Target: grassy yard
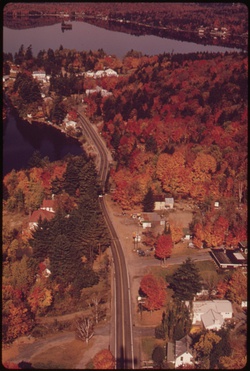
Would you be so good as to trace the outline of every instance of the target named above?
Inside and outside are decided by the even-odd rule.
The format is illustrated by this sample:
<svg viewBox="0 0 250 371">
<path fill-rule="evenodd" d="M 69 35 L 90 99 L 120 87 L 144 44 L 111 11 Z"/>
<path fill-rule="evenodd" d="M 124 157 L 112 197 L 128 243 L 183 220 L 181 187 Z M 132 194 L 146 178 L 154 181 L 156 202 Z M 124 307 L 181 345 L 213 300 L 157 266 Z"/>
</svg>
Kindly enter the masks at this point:
<svg viewBox="0 0 250 371">
<path fill-rule="evenodd" d="M 225 272 L 219 273 L 215 265 L 212 261 L 208 260 L 204 260 L 206 261 L 197 261 L 195 262 L 195 266 L 199 269 L 202 279 L 207 280 L 214 280 L 215 283 L 219 280 L 223 279 L 224 275 L 229 274 Z M 151 273 L 156 276 L 161 277 L 167 281 L 168 281 L 168 277 L 171 277 L 176 270 L 180 265 L 181 264 L 178 264 L 174 265 L 170 265 L 165 269 L 163 269 L 159 266 L 151 267 Z"/>
<path fill-rule="evenodd" d="M 166 346 L 166 341 L 163 340 L 150 337 L 143 337 L 141 342 L 142 346 L 142 350 L 144 357 L 148 360 L 152 359 L 152 353 L 153 351 L 156 346 L 160 346 L 162 347 Z"/>
<path fill-rule="evenodd" d="M 47 350 L 40 353 L 31 358 L 31 362 L 33 367 L 41 369 L 74 369 L 80 361 L 83 355 L 83 353 L 88 351 L 88 346 L 83 342 L 79 340 L 73 340 L 72 342 L 51 347 Z"/>
</svg>

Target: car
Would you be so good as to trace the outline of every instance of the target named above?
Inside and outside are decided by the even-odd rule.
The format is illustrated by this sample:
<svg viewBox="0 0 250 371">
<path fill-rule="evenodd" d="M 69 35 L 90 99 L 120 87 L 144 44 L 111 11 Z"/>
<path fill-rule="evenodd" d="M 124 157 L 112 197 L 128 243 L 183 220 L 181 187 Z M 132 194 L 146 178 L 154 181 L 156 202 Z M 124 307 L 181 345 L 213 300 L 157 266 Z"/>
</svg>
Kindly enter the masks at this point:
<svg viewBox="0 0 250 371">
<path fill-rule="evenodd" d="M 145 256 L 145 252 L 143 250 L 139 250 L 138 253 L 139 256 Z"/>
</svg>

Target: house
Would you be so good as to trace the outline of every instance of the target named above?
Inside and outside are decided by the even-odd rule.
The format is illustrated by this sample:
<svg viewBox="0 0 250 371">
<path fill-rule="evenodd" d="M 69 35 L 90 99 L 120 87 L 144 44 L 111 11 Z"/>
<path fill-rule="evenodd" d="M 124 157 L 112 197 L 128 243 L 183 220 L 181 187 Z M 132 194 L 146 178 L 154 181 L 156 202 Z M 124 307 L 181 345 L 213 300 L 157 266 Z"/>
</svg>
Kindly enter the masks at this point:
<svg viewBox="0 0 250 371">
<path fill-rule="evenodd" d="M 153 212 L 149 212 L 147 213 L 142 213 L 142 215 L 140 220 L 141 226 L 142 224 L 143 229 L 148 228 L 150 228 L 154 226 L 165 225 L 165 220 L 162 219 L 157 213 Z"/>
<path fill-rule="evenodd" d="M 94 89 L 86 89 L 85 93 L 86 93 L 87 96 L 89 96 L 89 95 L 94 93 L 98 93 L 100 92 L 103 97 L 106 96 L 112 95 L 112 93 L 107 91 L 107 90 L 101 88 L 101 87 L 98 86 Z"/>
<path fill-rule="evenodd" d="M 65 125 L 66 129 L 71 128 L 76 129 L 77 125 L 78 124 L 74 121 L 70 120 L 70 121 L 65 122 Z"/>
<path fill-rule="evenodd" d="M 192 324 L 201 324 L 205 329 L 214 330 L 219 330 L 223 325 L 225 320 L 232 318 L 233 314 L 233 310 L 231 301 L 225 300 L 209 300 L 207 301 L 193 301 L 192 306 Z M 186 304 L 189 308 L 189 302 L 186 302 Z"/>
<path fill-rule="evenodd" d="M 118 76 L 117 72 L 113 70 L 110 68 L 109 68 L 105 70 L 99 70 L 95 72 L 91 71 L 87 71 L 85 74 L 85 77 L 91 77 L 95 79 L 105 77 L 105 76 L 110 77 L 114 76 L 116 77 Z"/>
<path fill-rule="evenodd" d="M 186 335 L 181 339 L 175 342 L 175 368 L 176 368 L 183 365 L 190 364 L 192 365 L 193 363 L 193 357 L 190 346 L 191 342 L 191 340 L 190 336 Z"/>
<path fill-rule="evenodd" d="M 173 209 L 174 205 L 174 198 L 165 198 L 165 208 L 168 208 Z"/>
<path fill-rule="evenodd" d="M 41 209 L 34 211 L 31 216 L 29 220 L 29 228 L 30 230 L 34 230 L 37 227 L 39 219 L 43 220 L 46 219 L 49 221 L 50 220 L 53 218 L 54 218 L 55 214 L 54 212 L 51 212 L 47 210 Z"/>
<path fill-rule="evenodd" d="M 109 77 L 113 76 L 117 77 L 118 75 L 118 73 L 112 69 L 110 68 L 109 68 L 105 70 L 105 75 Z"/>
<path fill-rule="evenodd" d="M 185 335 L 182 339 L 178 340 L 174 344 L 170 342 L 167 345 L 167 361 L 174 364 L 175 368 L 177 368 L 184 365 L 193 365 L 193 359 L 194 359 L 191 348 L 191 341 L 192 341 L 189 335 Z"/>
<path fill-rule="evenodd" d="M 164 210 L 165 208 L 165 200 L 163 196 L 155 196 L 154 199 L 154 210 L 156 211 L 160 210 Z"/>
<path fill-rule="evenodd" d="M 55 208 L 54 210 L 55 205 L 54 207 L 55 202 L 52 198 L 51 200 L 44 199 L 41 207 L 39 208 L 42 210 L 46 210 L 50 212 L 55 213 Z"/>
<path fill-rule="evenodd" d="M 13 65 L 12 65 L 10 69 L 10 78 L 16 78 L 17 74 L 21 71 L 20 70 L 19 66 Z"/>
<path fill-rule="evenodd" d="M 32 74 L 33 78 L 38 80 L 41 81 L 46 82 L 46 75 L 45 71 L 41 70 L 37 71 L 33 71 Z"/>
<path fill-rule="evenodd" d="M 242 267 L 246 267 L 247 265 L 247 259 L 243 256 L 241 251 L 238 249 L 215 248 L 214 248 L 210 251 L 211 255 L 220 268 L 224 269 Z"/>
</svg>

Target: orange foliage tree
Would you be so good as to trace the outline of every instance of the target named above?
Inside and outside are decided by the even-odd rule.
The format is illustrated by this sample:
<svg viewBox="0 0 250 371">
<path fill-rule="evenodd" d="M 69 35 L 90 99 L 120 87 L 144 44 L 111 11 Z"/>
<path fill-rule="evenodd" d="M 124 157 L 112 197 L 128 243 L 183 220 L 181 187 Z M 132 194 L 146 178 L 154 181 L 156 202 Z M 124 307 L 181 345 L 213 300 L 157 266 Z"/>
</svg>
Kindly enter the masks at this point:
<svg viewBox="0 0 250 371">
<path fill-rule="evenodd" d="M 181 239 L 183 236 L 183 226 L 179 223 L 175 221 L 171 221 L 170 224 L 172 240 L 174 243 L 178 243 Z"/>
<path fill-rule="evenodd" d="M 115 369 L 115 359 L 110 350 L 106 349 L 100 351 L 94 356 L 93 360 L 93 364 L 95 369 Z"/>
<path fill-rule="evenodd" d="M 163 278 L 157 278 L 151 274 L 148 274 L 143 277 L 140 284 L 140 287 L 142 291 L 146 296 L 146 300 L 144 304 L 144 305 L 146 309 L 151 311 L 160 309 L 163 305 L 166 299 L 166 283 Z"/>
<path fill-rule="evenodd" d="M 6 337 L 6 341 L 12 341 L 18 337 L 25 334 L 31 330 L 32 326 L 32 322 L 30 316 L 26 307 L 21 302 L 17 307 L 15 304 L 11 303 L 9 307 L 9 315 L 7 320 L 8 321 L 3 324 L 8 327 L 5 335 Z"/>
</svg>

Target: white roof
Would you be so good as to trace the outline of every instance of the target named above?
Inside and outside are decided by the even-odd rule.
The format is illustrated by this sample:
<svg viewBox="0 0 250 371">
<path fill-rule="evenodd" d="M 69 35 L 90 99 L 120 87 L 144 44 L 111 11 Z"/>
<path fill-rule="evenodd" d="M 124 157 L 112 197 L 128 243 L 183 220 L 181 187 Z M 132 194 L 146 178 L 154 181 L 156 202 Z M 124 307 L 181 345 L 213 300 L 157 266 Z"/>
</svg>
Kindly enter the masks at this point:
<svg viewBox="0 0 250 371">
<path fill-rule="evenodd" d="M 233 254 L 237 260 L 244 260 L 245 259 L 243 255 L 241 253 L 237 252 L 238 253 L 233 253 Z"/>
<path fill-rule="evenodd" d="M 216 325 L 220 328 L 223 324 L 224 320 L 221 314 L 211 309 L 200 317 L 203 323 L 205 328 L 208 328 L 212 326 Z"/>
<path fill-rule="evenodd" d="M 233 311 L 231 302 L 227 300 L 212 300 L 210 301 L 194 301 L 193 304 L 193 312 L 202 314 L 206 313 L 210 310 L 212 310 L 219 313 L 224 312 L 225 312 L 229 313 Z"/>
<path fill-rule="evenodd" d="M 216 304 L 217 312 L 233 312 L 232 303 L 228 300 L 214 300 L 215 306 Z"/>
</svg>

